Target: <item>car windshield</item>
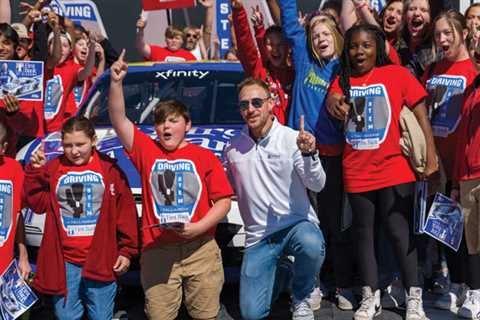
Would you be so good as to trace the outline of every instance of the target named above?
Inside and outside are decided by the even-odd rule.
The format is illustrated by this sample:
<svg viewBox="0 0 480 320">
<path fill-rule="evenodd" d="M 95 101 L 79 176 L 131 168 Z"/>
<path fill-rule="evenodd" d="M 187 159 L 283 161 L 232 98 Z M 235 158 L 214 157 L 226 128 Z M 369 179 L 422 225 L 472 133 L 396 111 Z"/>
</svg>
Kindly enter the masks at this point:
<svg viewBox="0 0 480 320">
<path fill-rule="evenodd" d="M 189 108 L 193 125 L 224 124 L 239 124 L 243 123 L 237 107 L 237 85 L 243 78 L 243 72 L 210 70 L 208 75 L 200 79 L 196 77 L 180 76 L 165 78 L 146 75 L 142 77 L 134 75 L 124 80 L 124 93 L 126 105 L 126 112 L 129 119 L 137 125 L 154 125 L 153 110 L 158 101 L 176 99 L 186 104 Z M 108 114 L 108 101 L 109 79 L 104 77 L 85 104 L 82 112 L 94 121 L 96 126 L 111 126 Z"/>
</svg>

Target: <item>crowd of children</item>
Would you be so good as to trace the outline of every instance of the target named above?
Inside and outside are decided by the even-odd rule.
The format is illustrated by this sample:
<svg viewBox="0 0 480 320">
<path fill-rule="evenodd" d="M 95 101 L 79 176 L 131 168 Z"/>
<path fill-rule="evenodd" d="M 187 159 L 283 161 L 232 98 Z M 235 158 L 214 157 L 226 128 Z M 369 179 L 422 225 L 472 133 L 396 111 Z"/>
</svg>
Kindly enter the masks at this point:
<svg viewBox="0 0 480 320">
<path fill-rule="evenodd" d="M 242 0 L 231 0 L 232 47 L 222 59 L 241 62 L 248 80 L 239 87 L 239 111 L 247 124 L 241 136 L 226 149 L 228 176 L 219 160 L 210 152 L 184 139 L 192 124 L 187 105 L 175 100 L 160 101 L 153 110 L 157 142 L 144 134 L 126 116 L 122 82 L 128 71 L 124 51 L 119 55 L 108 40 L 50 11 L 46 0 L 28 6 L 23 22 L 11 24 L 9 1 L 0 0 L 0 60 L 44 61 L 44 101 L 20 101 L 13 95 L 6 93 L 0 101 L 0 178 L 2 207 L 0 226 L 0 275 L 13 258 L 16 242 L 20 272 L 26 279 L 30 271 L 25 245 L 21 208 L 28 207 L 47 216 L 33 286 L 41 293 L 53 296 L 54 312 L 59 319 L 81 319 L 85 309 L 91 319 L 112 319 L 117 277 L 129 270 L 131 259 L 139 255 L 146 314 L 153 319 L 175 319 L 182 301 L 193 319 L 214 319 L 219 311 L 224 277 L 220 250 L 214 239 L 216 225 L 229 212 L 233 195 L 237 196 L 247 232 L 246 253 L 240 283 L 240 308 L 246 320 L 268 315 L 274 292 L 273 281 L 250 277 L 262 268 L 254 258 L 267 247 L 283 250 L 278 244 L 302 221 L 317 226 L 309 231 L 320 248 L 316 249 L 298 242 L 298 248 L 288 247 L 295 258 L 313 262 L 293 276 L 292 294 L 294 319 L 311 319 L 327 289 L 320 286 L 325 238 L 327 262 L 331 260 L 337 306 L 343 310 L 355 310 L 354 320 L 371 320 L 382 311 L 382 294 L 377 257 L 386 253 L 376 248 L 378 228 L 382 229 L 392 248 L 386 254 L 394 256 L 403 288 L 407 320 L 427 320 L 423 307 L 424 263 L 427 255 L 439 256 L 430 288 L 439 292 L 435 307 L 454 311 L 466 319 L 480 319 L 480 116 L 479 110 L 480 4 L 472 4 L 463 15 L 438 0 L 389 0 L 379 13 L 372 9 L 369 0 L 328 0 L 319 10 L 305 16 L 299 14 L 295 0 L 266 0 L 275 25 L 267 26 L 258 7 L 249 15 Z M 141 227 L 127 179 L 116 162 L 95 149 L 97 139 L 92 121 L 76 114 L 91 87 L 108 67 L 111 72 L 108 106 L 112 125 L 141 178 L 143 194 Z M 165 31 L 165 47 L 147 43 L 144 36 L 145 20 L 137 20 L 136 48 L 145 60 L 170 62 L 218 59 L 218 44 L 212 32 L 215 0 L 198 0 L 205 11 L 205 23 L 201 28 L 168 26 Z M 426 180 L 463 206 L 464 224 L 463 238 L 458 251 L 413 233 L 415 182 Z M 30 140 L 60 130 L 64 154 L 48 162 L 41 144 L 24 169 L 13 159 L 18 147 Z M 417 126 L 407 147 L 411 152 L 407 156 L 400 142 L 406 136 L 401 124 L 408 111 Z M 275 164 L 292 172 L 293 177 L 277 189 L 260 185 L 275 180 Z M 269 263 L 282 264 L 292 258 L 277 253 Z M 251 158 L 246 151 L 253 145 L 266 149 Z M 269 176 L 262 181 L 243 170 L 247 162 L 249 170 Z M 345 227 L 346 206 L 351 207 L 351 227 Z M 286 147 L 286 141 L 295 140 L 294 130 L 300 131 L 296 145 Z M 284 146 L 272 144 L 271 139 L 285 139 Z M 316 251 L 306 259 L 302 248 Z M 354 288 L 361 287 L 361 299 L 357 301 Z M 420 242 L 434 243 L 434 253 Z M 319 179 L 308 180 L 303 169 Z M 440 257 L 445 257 L 447 268 L 441 268 Z M 264 296 L 260 284 L 270 286 Z M 298 191 L 286 197 L 289 187 Z M 412 147 L 422 142 L 421 150 Z"/>
</svg>

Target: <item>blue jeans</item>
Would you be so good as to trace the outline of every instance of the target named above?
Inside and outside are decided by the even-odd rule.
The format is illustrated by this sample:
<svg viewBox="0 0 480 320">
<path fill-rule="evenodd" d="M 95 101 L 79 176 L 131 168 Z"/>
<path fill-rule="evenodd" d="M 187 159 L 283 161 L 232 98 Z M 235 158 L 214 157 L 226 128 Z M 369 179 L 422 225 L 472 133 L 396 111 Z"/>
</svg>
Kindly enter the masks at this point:
<svg viewBox="0 0 480 320">
<path fill-rule="evenodd" d="M 278 281 L 277 266 L 282 257 L 287 255 L 294 256 L 292 290 L 293 298 L 297 301 L 305 299 L 313 290 L 315 286 L 315 278 L 319 273 L 325 257 L 325 247 L 323 235 L 318 226 L 308 221 L 302 221 L 294 225 L 279 231 L 263 239 L 259 242 L 245 250 L 240 277 L 240 309 L 243 319 L 261 319 L 267 317 L 270 312 L 274 291 L 274 287 L 278 288 L 275 282 Z"/>
<path fill-rule="evenodd" d="M 89 320 L 108 320 L 112 319 L 114 306 L 114 299 L 116 295 L 117 282 L 103 282 L 86 279 L 81 276 L 82 266 L 65 262 L 67 289 L 67 297 L 65 303 L 65 298 L 61 295 L 54 295 L 53 299 L 55 314 L 61 320 L 74 320 L 82 318 L 84 311 L 84 303 L 87 309 Z"/>
</svg>

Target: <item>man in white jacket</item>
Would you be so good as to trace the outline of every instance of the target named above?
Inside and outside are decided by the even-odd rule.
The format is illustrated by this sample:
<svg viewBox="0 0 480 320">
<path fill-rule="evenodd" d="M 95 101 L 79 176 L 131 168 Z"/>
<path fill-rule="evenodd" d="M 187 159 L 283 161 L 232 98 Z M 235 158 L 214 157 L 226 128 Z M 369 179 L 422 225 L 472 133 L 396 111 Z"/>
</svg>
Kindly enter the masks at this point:
<svg viewBox="0 0 480 320">
<path fill-rule="evenodd" d="M 239 85 L 239 108 L 246 125 L 239 136 L 233 138 L 225 150 L 225 160 L 231 181 L 236 193 L 246 232 L 246 245 L 241 272 L 240 285 L 240 310 L 244 319 L 261 319 L 268 316 L 276 287 L 277 266 L 283 255 L 294 256 L 292 289 L 293 309 L 293 319 L 314 319 L 309 297 L 315 286 L 315 277 L 319 272 L 325 256 L 324 239 L 319 227 L 317 216 L 309 201 L 306 188 L 319 193 L 325 183 L 325 174 L 316 151 L 315 136 L 304 131 L 302 118 L 300 131 L 296 131 L 279 123 L 272 114 L 274 102 L 269 93 L 268 85 L 260 80 L 248 78 Z"/>
</svg>

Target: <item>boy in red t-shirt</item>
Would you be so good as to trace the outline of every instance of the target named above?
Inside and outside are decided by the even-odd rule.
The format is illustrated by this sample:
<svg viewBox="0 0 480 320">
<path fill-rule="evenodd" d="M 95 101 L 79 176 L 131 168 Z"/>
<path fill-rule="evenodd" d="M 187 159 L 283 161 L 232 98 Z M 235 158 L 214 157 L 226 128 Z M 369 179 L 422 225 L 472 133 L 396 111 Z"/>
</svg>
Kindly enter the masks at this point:
<svg viewBox="0 0 480 320">
<path fill-rule="evenodd" d="M 185 38 L 183 31 L 173 26 L 169 26 L 165 31 L 165 37 L 166 47 L 151 45 L 145 42 L 144 35 L 144 29 L 146 26 L 146 21 L 140 18 L 137 22 L 136 46 L 138 51 L 144 57 L 145 61 L 153 61 L 180 62 L 197 60 L 195 56 L 189 51 L 182 48 Z"/>
<path fill-rule="evenodd" d="M 214 319 L 219 311 L 219 299 L 224 279 L 220 251 L 213 237 L 216 224 L 229 212 L 233 192 L 220 161 L 209 151 L 186 141 L 185 136 L 191 125 L 190 117 L 186 107 L 182 103 L 172 100 L 159 103 L 153 112 L 158 143 L 136 128 L 126 116 L 122 82 L 127 73 L 127 65 L 123 60 L 125 50 L 117 61 L 112 65 L 109 98 L 109 113 L 112 124 L 120 140 L 140 174 L 142 180 L 143 194 L 142 201 L 143 251 L 141 261 L 141 277 L 146 299 L 146 310 L 150 319 L 175 319 L 182 300 L 182 288 L 185 295 L 185 304 L 190 315 L 196 319 Z"/>
</svg>

